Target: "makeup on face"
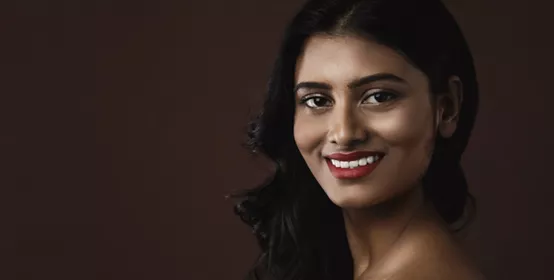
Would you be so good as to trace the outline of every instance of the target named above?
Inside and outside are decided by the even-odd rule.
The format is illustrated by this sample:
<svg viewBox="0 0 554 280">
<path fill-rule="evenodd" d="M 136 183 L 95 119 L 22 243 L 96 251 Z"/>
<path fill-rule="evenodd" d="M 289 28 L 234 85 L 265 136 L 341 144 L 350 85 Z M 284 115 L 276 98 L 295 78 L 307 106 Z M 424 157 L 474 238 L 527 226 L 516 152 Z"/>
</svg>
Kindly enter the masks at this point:
<svg viewBox="0 0 554 280">
<path fill-rule="evenodd" d="M 316 180 L 334 203 L 341 207 L 363 207 L 388 199 L 413 187 L 427 168 L 430 158 L 428 148 L 433 138 L 433 109 L 430 102 L 427 76 L 411 65 L 402 55 L 387 47 L 358 37 L 332 37 L 316 36 L 307 42 L 304 53 L 298 58 L 294 92 L 296 100 L 294 138 L 299 151 Z"/>
</svg>

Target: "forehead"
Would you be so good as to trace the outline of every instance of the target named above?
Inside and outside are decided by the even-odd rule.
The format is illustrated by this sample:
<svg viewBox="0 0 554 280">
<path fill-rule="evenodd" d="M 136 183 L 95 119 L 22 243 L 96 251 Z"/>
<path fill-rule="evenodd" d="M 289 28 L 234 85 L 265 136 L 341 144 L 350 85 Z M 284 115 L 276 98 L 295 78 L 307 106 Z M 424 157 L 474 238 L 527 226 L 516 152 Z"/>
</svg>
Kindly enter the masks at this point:
<svg viewBox="0 0 554 280">
<path fill-rule="evenodd" d="M 403 56 L 394 50 L 388 47 L 360 37 L 348 36 L 315 35 L 309 38 L 306 43 L 303 52 L 299 57 L 297 61 L 295 78 L 297 83 L 304 81 L 324 81 L 332 84 L 335 83 L 347 82 L 360 77 L 380 73 L 391 73 L 407 80 L 421 76 L 421 72 L 410 64 Z"/>
</svg>

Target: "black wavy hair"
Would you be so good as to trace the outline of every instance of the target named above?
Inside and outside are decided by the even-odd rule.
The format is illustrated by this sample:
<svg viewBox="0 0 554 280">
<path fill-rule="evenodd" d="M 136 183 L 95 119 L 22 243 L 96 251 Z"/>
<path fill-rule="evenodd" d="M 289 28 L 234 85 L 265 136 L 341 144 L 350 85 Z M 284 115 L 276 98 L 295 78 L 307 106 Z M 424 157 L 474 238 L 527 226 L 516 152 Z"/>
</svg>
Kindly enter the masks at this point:
<svg viewBox="0 0 554 280">
<path fill-rule="evenodd" d="M 448 78 L 454 75 L 459 77 L 463 85 L 463 101 L 460 111 L 457 129 L 451 138 L 444 139 L 437 135 L 433 155 L 428 169 L 422 180 L 425 197 L 432 201 L 437 211 L 446 223 L 452 224 L 460 219 L 468 202 L 472 201 L 460 163 L 461 156 L 466 146 L 475 120 L 478 104 L 478 87 L 472 56 L 462 33 L 453 17 L 439 0 L 313 0 L 306 3 L 288 25 L 269 81 L 266 99 L 261 112 L 252 122 L 249 128 L 247 145 L 255 154 L 262 154 L 275 163 L 275 173 L 263 184 L 235 195 L 241 200 L 235 207 L 235 213 L 252 228 L 262 252 L 246 278 L 274 280 L 353 279 L 353 263 L 347 242 L 342 214 L 339 208 L 332 203 L 318 184 L 299 153 L 293 138 L 294 107 L 294 78 L 296 62 L 308 38 L 316 34 L 343 35 L 358 35 L 387 46 L 397 51 L 428 76 L 432 94 L 440 94 L 448 91 Z"/>
</svg>

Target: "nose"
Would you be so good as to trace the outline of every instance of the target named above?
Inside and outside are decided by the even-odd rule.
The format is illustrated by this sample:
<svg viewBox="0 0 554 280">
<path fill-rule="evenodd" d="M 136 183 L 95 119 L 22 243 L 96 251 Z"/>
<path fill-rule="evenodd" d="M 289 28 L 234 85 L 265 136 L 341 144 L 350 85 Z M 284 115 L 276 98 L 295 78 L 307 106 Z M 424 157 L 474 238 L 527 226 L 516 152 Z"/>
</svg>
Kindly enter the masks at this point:
<svg viewBox="0 0 554 280">
<path fill-rule="evenodd" d="M 362 116 L 356 113 L 354 109 L 344 106 L 344 108 L 336 108 L 332 115 L 330 128 L 328 131 L 328 138 L 330 142 L 341 147 L 353 147 L 367 141 L 369 137 L 369 132 L 365 126 L 365 123 Z"/>
</svg>

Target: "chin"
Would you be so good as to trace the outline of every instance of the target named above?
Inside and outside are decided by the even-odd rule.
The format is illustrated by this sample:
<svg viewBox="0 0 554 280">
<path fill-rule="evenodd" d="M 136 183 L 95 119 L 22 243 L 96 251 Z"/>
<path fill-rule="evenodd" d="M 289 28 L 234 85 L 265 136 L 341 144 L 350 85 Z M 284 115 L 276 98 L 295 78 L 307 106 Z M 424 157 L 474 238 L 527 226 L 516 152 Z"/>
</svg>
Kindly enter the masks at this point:
<svg viewBox="0 0 554 280">
<path fill-rule="evenodd" d="M 355 191 L 339 190 L 334 193 L 328 195 L 329 199 L 337 206 L 341 208 L 366 208 L 371 207 L 382 202 L 386 200 L 389 196 L 382 194 L 369 193 L 366 191 Z"/>
<path fill-rule="evenodd" d="M 398 187 L 388 186 L 369 188 L 366 186 L 350 186 L 346 188 L 340 187 L 339 188 L 333 187 L 333 191 L 326 192 L 330 200 L 337 206 L 344 209 L 359 209 L 368 208 L 391 201 L 403 196 L 403 194 L 408 192 L 413 188 L 407 187 Z"/>
</svg>

